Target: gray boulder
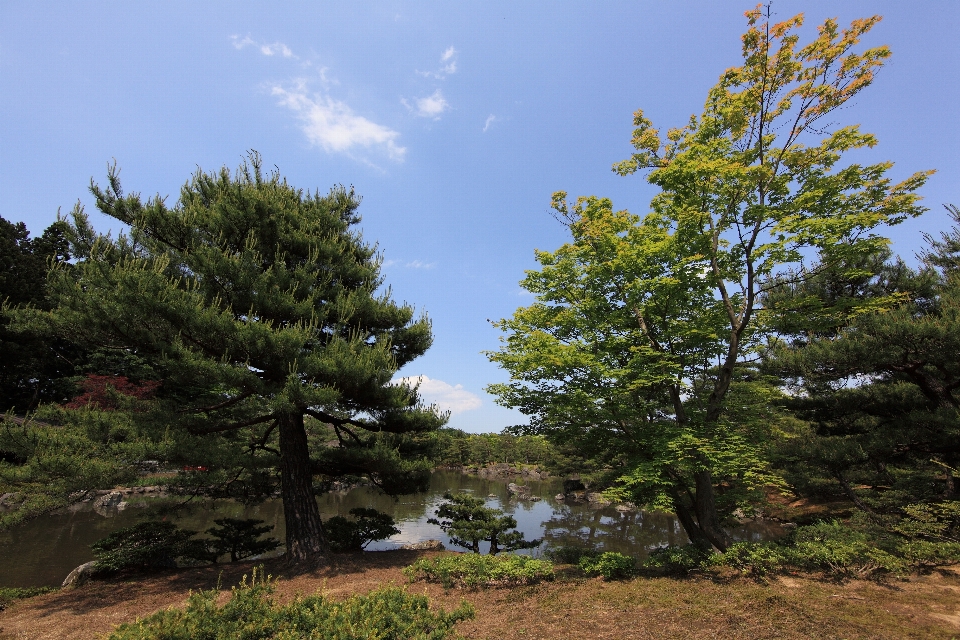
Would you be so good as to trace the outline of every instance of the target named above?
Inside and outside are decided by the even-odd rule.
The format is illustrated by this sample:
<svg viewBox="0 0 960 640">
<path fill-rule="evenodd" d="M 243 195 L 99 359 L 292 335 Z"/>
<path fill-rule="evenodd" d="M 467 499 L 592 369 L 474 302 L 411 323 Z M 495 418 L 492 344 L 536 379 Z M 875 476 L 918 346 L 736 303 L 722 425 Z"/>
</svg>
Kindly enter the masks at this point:
<svg viewBox="0 0 960 640">
<path fill-rule="evenodd" d="M 439 551 L 446 550 L 441 540 L 431 539 L 424 541 L 402 545 L 399 549 L 403 550 Z"/>
<path fill-rule="evenodd" d="M 90 561 L 79 566 L 70 572 L 62 584 L 62 588 L 73 587 L 79 587 L 90 579 L 96 572 L 96 561 Z"/>
</svg>

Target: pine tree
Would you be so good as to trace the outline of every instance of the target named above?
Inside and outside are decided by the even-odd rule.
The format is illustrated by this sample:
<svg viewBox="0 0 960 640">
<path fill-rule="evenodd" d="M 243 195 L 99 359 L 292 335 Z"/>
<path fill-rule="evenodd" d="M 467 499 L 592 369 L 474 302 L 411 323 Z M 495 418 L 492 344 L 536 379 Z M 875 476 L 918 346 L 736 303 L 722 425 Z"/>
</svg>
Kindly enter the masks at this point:
<svg viewBox="0 0 960 640">
<path fill-rule="evenodd" d="M 359 197 L 339 186 L 324 196 L 295 189 L 275 172 L 263 175 L 260 157 L 253 152 L 237 172 L 195 173 L 172 207 L 159 196 L 144 201 L 138 194 L 123 195 L 116 165 L 110 168 L 106 188 L 90 183 L 99 210 L 130 228 L 116 239 L 95 233 L 79 205 L 73 212 L 71 234 L 77 265 L 55 269 L 48 284 L 55 309 L 23 318 L 22 323 L 43 324 L 60 335 L 103 351 L 147 360 L 162 382 L 158 395 L 159 433 L 172 440 L 167 456 L 211 467 L 209 476 L 198 475 L 198 490 L 219 479 L 221 487 L 245 482 L 266 494 L 278 478 L 285 513 L 287 556 L 292 563 L 322 561 L 329 550 L 315 498 L 316 482 L 346 474 L 366 475 L 390 493 L 408 491 L 423 484 L 423 467 L 404 459 L 396 449 L 403 434 L 436 429 L 446 420 L 435 408 L 421 406 L 415 388 L 390 383 L 395 370 L 422 354 L 432 342 L 430 324 L 424 315 L 415 320 L 412 306 L 396 304 L 382 287 L 376 248 L 364 242 L 357 230 Z"/>
</svg>

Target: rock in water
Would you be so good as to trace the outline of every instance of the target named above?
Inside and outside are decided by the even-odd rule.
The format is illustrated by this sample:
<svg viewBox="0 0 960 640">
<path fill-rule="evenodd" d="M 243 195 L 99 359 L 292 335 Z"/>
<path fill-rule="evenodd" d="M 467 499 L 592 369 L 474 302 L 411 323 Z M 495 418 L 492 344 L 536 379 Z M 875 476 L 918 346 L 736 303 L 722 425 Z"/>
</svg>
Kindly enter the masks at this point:
<svg viewBox="0 0 960 640">
<path fill-rule="evenodd" d="M 446 549 L 441 540 L 431 539 L 424 541 L 402 545 L 399 549 L 404 550 L 412 550 L 435 551 L 442 551 Z"/>
</svg>

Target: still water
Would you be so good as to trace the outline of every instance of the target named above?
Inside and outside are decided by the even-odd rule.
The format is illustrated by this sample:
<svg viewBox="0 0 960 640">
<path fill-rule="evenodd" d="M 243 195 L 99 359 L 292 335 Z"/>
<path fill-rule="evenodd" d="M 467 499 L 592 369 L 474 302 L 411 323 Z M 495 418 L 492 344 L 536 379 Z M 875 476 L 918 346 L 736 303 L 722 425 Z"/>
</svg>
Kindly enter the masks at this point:
<svg viewBox="0 0 960 640">
<path fill-rule="evenodd" d="M 370 507 L 392 515 L 401 533 L 387 540 L 371 543 L 367 550 L 390 550 L 408 543 L 440 538 L 449 549 L 456 549 L 438 526 L 427 523 L 447 491 L 469 493 L 486 498 L 487 506 L 499 508 L 514 516 L 527 539 L 544 538 L 546 544 L 524 553 L 542 554 L 545 548 L 562 545 L 585 545 L 642 557 L 653 548 L 669 544 L 683 544 L 688 541 L 676 518 L 669 514 L 642 512 L 621 513 L 611 506 L 603 507 L 587 503 L 569 503 L 553 499 L 562 487 L 559 480 L 525 483 L 541 501 L 518 501 L 510 498 L 506 481 L 488 480 L 451 471 L 436 471 L 432 476 L 428 493 L 403 496 L 396 500 L 369 487 L 359 487 L 343 492 L 331 492 L 318 499 L 324 519 L 337 515 L 347 516 L 351 508 Z M 109 510 L 98 513 L 87 503 L 33 520 L 0 535 L 0 586 L 17 587 L 59 585 L 73 568 L 93 559 L 89 545 L 116 530 L 155 516 L 158 499 L 144 499 L 123 511 Z M 270 535 L 284 541 L 283 511 L 278 500 L 251 507 L 222 501 L 214 504 L 191 505 L 165 517 L 183 528 L 201 532 L 215 525 L 213 519 L 227 517 L 260 519 L 276 527 Z M 764 540 L 782 535 L 781 527 L 773 522 L 751 522 L 729 531 L 736 540 Z"/>
</svg>

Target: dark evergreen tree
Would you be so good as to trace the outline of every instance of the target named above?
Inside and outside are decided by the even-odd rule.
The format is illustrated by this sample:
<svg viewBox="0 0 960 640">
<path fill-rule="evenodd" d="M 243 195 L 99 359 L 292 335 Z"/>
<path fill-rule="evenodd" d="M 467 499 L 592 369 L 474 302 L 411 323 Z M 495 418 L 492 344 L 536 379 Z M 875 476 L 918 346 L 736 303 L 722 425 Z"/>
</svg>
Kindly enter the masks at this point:
<svg viewBox="0 0 960 640">
<path fill-rule="evenodd" d="M 65 222 L 59 221 L 47 228 L 40 237 L 31 239 L 24 222 L 12 223 L 0 217 L 0 304 L 5 305 L 0 315 L 0 410 L 22 413 L 35 408 L 40 402 L 61 401 L 70 397 L 75 393 L 70 377 L 76 375 L 77 365 L 83 357 L 75 345 L 28 330 L 13 330 L 10 326 L 9 310 L 20 305 L 31 305 L 46 309 L 46 275 L 51 263 L 67 261 L 70 257 Z"/>
<path fill-rule="evenodd" d="M 788 481 L 804 494 L 839 492 L 867 512 L 895 512 L 910 502 L 956 498 L 955 470 L 960 462 L 960 368 L 955 360 L 960 346 L 960 280 L 953 274 L 934 269 L 951 265 L 948 245 L 932 244 L 921 270 L 911 270 L 899 260 L 891 260 L 889 251 L 878 251 L 864 264 L 821 264 L 814 267 L 818 274 L 799 285 L 786 280 L 774 286 L 766 302 L 783 312 L 777 317 L 790 318 L 786 311 L 796 309 L 795 322 L 780 322 L 781 340 L 765 367 L 790 379 L 796 392 L 785 404 L 809 425 L 778 446 L 779 463 L 786 469 Z"/>
<path fill-rule="evenodd" d="M 124 358 L 134 357 L 149 363 L 162 383 L 153 417 L 157 432 L 167 434 L 166 456 L 212 469 L 207 476 L 197 470 L 197 490 L 216 484 L 225 491 L 239 484 L 264 497 L 279 483 L 285 514 L 287 554 L 290 562 L 321 561 L 329 551 L 314 494 L 324 481 L 342 475 L 366 475 L 390 493 L 408 492 L 424 485 L 424 467 L 402 456 L 403 434 L 434 430 L 446 420 L 434 407 L 421 406 L 415 388 L 390 383 L 395 370 L 425 352 L 433 338 L 425 315 L 415 320 L 413 307 L 396 304 L 382 287 L 379 255 L 357 232 L 359 197 L 339 186 L 324 196 L 295 189 L 275 172 L 264 176 L 259 156 L 254 152 L 235 174 L 196 172 L 172 207 L 158 196 L 145 201 L 137 194 L 123 195 L 116 166 L 110 168 L 107 186 L 90 185 L 101 212 L 128 226 L 130 232 L 115 239 L 95 233 L 79 205 L 73 212 L 71 234 L 77 265 L 54 270 L 49 281 L 53 311 L 23 315 L 23 325 L 45 325 L 60 336 Z"/>
</svg>

